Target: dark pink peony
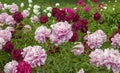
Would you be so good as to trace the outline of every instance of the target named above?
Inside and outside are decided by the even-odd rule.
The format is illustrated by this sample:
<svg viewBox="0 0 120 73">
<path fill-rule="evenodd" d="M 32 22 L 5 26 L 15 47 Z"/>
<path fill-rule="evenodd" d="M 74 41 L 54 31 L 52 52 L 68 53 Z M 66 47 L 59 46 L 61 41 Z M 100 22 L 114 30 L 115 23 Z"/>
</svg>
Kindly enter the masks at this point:
<svg viewBox="0 0 120 73">
<path fill-rule="evenodd" d="M 75 22 L 72 26 L 73 31 L 79 31 L 81 28 L 81 23 L 79 22 Z"/>
<path fill-rule="evenodd" d="M 14 48 L 14 44 L 13 46 L 12 42 L 8 41 L 3 48 L 4 51 L 10 53 L 11 53 Z"/>
<path fill-rule="evenodd" d="M 74 10 L 70 8 L 63 8 L 64 11 L 68 13 L 68 15 L 72 15 L 75 14 Z"/>
<path fill-rule="evenodd" d="M 22 16 L 21 12 L 15 12 L 13 15 L 14 20 L 19 23 L 20 22 L 23 20 L 23 14 Z"/>
<path fill-rule="evenodd" d="M 40 18 L 40 23 L 44 23 L 48 22 L 48 17 L 44 15 L 43 14 Z"/>
<path fill-rule="evenodd" d="M 100 0 L 93 0 L 95 3 L 99 1 Z"/>
<path fill-rule="evenodd" d="M 73 32 L 73 34 L 72 38 L 68 41 L 72 42 L 76 42 L 78 40 L 78 36 L 77 32 Z"/>
<path fill-rule="evenodd" d="M 101 16 L 100 13 L 96 12 L 94 15 L 94 20 L 96 21 L 100 20 Z"/>
<path fill-rule="evenodd" d="M 14 60 L 18 61 L 22 61 L 23 59 L 22 54 L 21 56 L 21 52 L 24 50 L 20 49 L 17 49 L 12 51 L 12 56 Z"/>
<path fill-rule="evenodd" d="M 52 16 L 55 17 L 56 17 L 56 14 L 60 11 L 59 8 L 53 8 L 52 11 Z"/>
<path fill-rule="evenodd" d="M 65 18 L 65 22 L 66 21 L 70 23 L 72 20 L 72 16 L 71 15 L 67 15 Z"/>
<path fill-rule="evenodd" d="M 80 17 L 78 14 L 74 14 L 72 17 L 72 21 L 75 22 L 79 21 Z"/>
<path fill-rule="evenodd" d="M 56 15 L 56 20 L 59 21 L 64 21 L 66 16 L 66 12 L 64 10 L 60 10 Z"/>
<path fill-rule="evenodd" d="M 103 9 L 103 5 L 104 6 L 101 2 L 100 4 L 98 4 L 99 9 Z"/>
<path fill-rule="evenodd" d="M 17 68 L 17 72 L 15 73 L 32 73 L 32 69 L 30 65 L 31 64 L 26 63 L 28 62 L 22 61 L 16 66 Z"/>
<path fill-rule="evenodd" d="M 84 12 L 89 12 L 91 8 L 90 6 L 85 6 L 84 8 Z"/>
</svg>

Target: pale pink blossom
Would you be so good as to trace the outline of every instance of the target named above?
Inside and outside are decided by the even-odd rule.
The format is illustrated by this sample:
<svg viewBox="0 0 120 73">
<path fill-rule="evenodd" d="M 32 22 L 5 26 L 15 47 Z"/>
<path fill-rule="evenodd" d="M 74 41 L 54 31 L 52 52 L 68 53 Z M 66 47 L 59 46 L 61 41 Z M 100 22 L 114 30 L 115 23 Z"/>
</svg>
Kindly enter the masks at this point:
<svg viewBox="0 0 120 73">
<path fill-rule="evenodd" d="M 6 30 L 10 32 L 14 32 L 15 31 L 13 27 L 9 26 L 4 30 Z"/>
<path fill-rule="evenodd" d="M 4 13 L 0 14 L 0 23 L 5 23 L 5 21 L 8 16 L 8 14 L 7 13 Z"/>
<path fill-rule="evenodd" d="M 51 37 L 50 36 L 50 32 L 52 31 L 45 26 L 40 26 L 40 28 L 39 26 L 35 32 L 35 40 L 39 42 L 40 43 L 45 43 L 47 38 Z"/>
<path fill-rule="evenodd" d="M 28 17 L 30 14 L 31 13 L 27 10 L 25 10 L 22 12 L 23 18 L 24 18 Z"/>
<path fill-rule="evenodd" d="M 35 16 L 31 17 L 31 22 L 34 23 L 38 22 L 39 20 L 39 18 L 38 17 L 34 15 Z"/>
<path fill-rule="evenodd" d="M 96 31 L 92 34 L 89 34 L 84 37 L 84 40 L 88 41 L 86 42 L 88 45 L 88 47 L 89 45 L 91 49 L 96 48 L 100 48 L 105 41 L 106 41 L 107 37 L 107 36 L 102 30 L 98 30 Z"/>
<path fill-rule="evenodd" d="M 111 45 L 115 48 L 118 44 L 120 47 L 120 34 L 118 33 L 116 34 L 111 38 L 111 43 L 112 41 Z"/>
<path fill-rule="evenodd" d="M 101 66 L 101 59 L 103 55 L 103 51 L 100 49 L 95 49 L 95 51 L 91 52 L 89 56 L 90 58 L 90 62 L 94 65 L 98 67 Z"/>
<path fill-rule="evenodd" d="M 84 53 L 84 47 L 82 43 L 80 42 L 79 44 L 74 46 L 72 51 L 74 54 L 75 55 L 82 55 L 80 54 Z"/>
<path fill-rule="evenodd" d="M 17 5 L 16 4 L 12 4 L 11 6 L 10 4 L 8 8 L 11 13 L 14 13 L 18 11 L 19 9 Z"/>
<path fill-rule="evenodd" d="M 16 22 L 14 19 L 10 14 L 6 19 L 5 22 L 7 25 L 12 25 L 13 26 Z"/>
<path fill-rule="evenodd" d="M 66 22 L 59 22 L 53 25 L 52 29 L 52 33 L 50 37 L 51 43 L 54 43 L 55 45 L 59 45 L 65 42 L 68 42 L 69 40 L 69 38 L 70 40 L 73 34 L 72 29 L 71 31 L 71 26 L 68 22 L 64 21 Z"/>
<path fill-rule="evenodd" d="M 44 65 L 47 58 L 47 55 L 44 49 L 43 50 L 41 46 L 35 46 L 31 47 L 33 46 L 29 46 L 25 48 L 24 48 L 22 53 L 21 53 L 24 59 L 24 61 L 28 62 L 31 66 L 33 68 L 39 66 Z"/>
<path fill-rule="evenodd" d="M 18 62 L 13 60 L 14 61 L 12 61 L 8 63 L 4 66 L 4 72 L 7 73 L 16 73 L 17 72 L 16 67 L 18 64 Z"/>
<path fill-rule="evenodd" d="M 11 32 L 6 30 L 0 30 L 0 37 L 2 38 L 7 42 L 11 40 L 12 36 Z"/>
</svg>

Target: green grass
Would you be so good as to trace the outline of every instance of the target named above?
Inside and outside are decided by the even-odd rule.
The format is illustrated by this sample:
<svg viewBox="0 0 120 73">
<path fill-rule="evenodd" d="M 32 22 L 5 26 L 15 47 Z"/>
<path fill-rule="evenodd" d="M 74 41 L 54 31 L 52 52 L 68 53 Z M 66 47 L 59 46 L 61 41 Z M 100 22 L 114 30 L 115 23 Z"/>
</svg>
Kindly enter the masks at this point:
<svg viewBox="0 0 120 73">
<path fill-rule="evenodd" d="M 90 63 L 88 55 L 84 54 L 79 56 L 74 56 L 72 52 L 71 54 L 71 50 L 74 45 L 73 43 L 65 43 L 58 47 L 60 47 L 60 52 L 55 53 L 53 54 L 49 53 L 47 57 L 47 60 L 44 66 L 38 67 L 34 69 L 33 68 L 33 73 L 66 73 L 75 73 L 80 70 L 79 69 L 83 68 L 85 71 L 85 73 L 112 73 L 112 72 L 107 70 L 107 69 L 102 67 L 98 68 L 94 66 L 91 64 Z M 47 44 L 40 44 L 35 41 L 34 37 L 34 33 L 37 27 L 43 24 L 36 23 L 38 24 L 34 24 L 30 23 L 30 19 L 26 19 L 23 21 L 24 25 L 29 24 L 32 26 L 32 31 L 29 33 L 23 33 L 23 30 L 17 30 L 15 36 L 15 38 L 11 40 L 15 46 L 16 49 L 22 49 L 30 45 L 32 46 L 36 45 L 40 45 L 41 46 L 47 51 L 50 49 L 55 49 L 48 46 L 53 44 L 48 43 L 50 42 L 48 39 Z M 92 16 L 89 16 L 88 18 L 87 14 L 84 16 L 85 13 L 79 12 L 80 16 L 89 19 L 89 30 L 92 32 L 96 31 L 97 29 L 101 29 L 106 33 L 108 37 L 117 29 L 117 23 L 108 23 L 108 21 L 103 21 L 105 22 L 101 25 L 97 25 L 99 24 L 95 22 L 93 22 Z M 43 8 L 47 8 L 45 7 L 50 6 L 54 7 L 56 2 L 60 3 L 60 7 L 69 7 L 74 8 L 76 5 L 77 0 L 33 0 L 34 3 L 32 4 L 37 4 L 41 6 Z M 12 59 L 10 55 L 2 51 L 0 51 L 0 70 L 1 68 L 3 72 L 3 68 L 6 63 L 12 60 Z M 17 3 L 19 6 L 21 2 L 24 2 L 26 6 L 25 6 L 27 9 L 28 5 L 27 0 L 0 0 L 2 3 L 6 3 L 10 4 L 13 3 Z M 103 48 L 111 47 L 109 41 L 107 41 L 103 46 Z M 85 34 L 79 33 L 79 40 L 77 41 L 83 42 L 82 40 L 82 36 Z M 49 27 L 52 23 L 53 24 L 52 17 L 46 25 Z M 117 3 L 110 3 L 109 6 L 114 5 L 114 4 L 118 6 L 120 5 Z M 109 9 L 108 12 L 110 11 Z M 101 0 L 103 1 L 105 0 Z M 112 1 L 114 0 L 110 0 Z M 89 2 L 88 4 L 90 4 Z"/>
</svg>

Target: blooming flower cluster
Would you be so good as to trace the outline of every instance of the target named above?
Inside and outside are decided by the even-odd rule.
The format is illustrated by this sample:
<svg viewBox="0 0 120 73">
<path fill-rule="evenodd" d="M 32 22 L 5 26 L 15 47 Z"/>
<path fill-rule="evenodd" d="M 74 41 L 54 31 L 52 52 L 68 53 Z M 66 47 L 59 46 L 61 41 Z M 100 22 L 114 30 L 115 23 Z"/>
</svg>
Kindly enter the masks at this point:
<svg viewBox="0 0 120 73">
<path fill-rule="evenodd" d="M 110 67 L 114 73 L 119 73 L 120 71 L 120 54 L 118 50 L 114 50 L 113 48 L 111 49 L 108 48 L 104 50 L 104 51 L 100 49 L 95 49 L 95 51 L 91 52 L 89 56 L 90 58 L 91 63 L 96 66 L 98 67 L 101 66 L 106 66 L 109 71 Z M 99 54 L 99 55 L 98 56 L 98 54 Z"/>
<path fill-rule="evenodd" d="M 50 35 L 50 39 L 52 43 L 55 43 L 55 45 L 59 45 L 65 42 L 68 42 L 69 40 L 69 38 L 70 40 L 73 34 L 72 29 L 71 31 L 71 26 L 68 22 L 64 21 L 66 22 L 59 22 L 53 25 L 52 28 L 52 34 Z"/>
<path fill-rule="evenodd" d="M 40 43 L 45 43 L 47 38 L 51 37 L 50 36 L 50 34 L 51 30 L 44 26 L 41 26 L 37 28 L 35 32 L 35 39 Z"/>
<path fill-rule="evenodd" d="M 84 37 L 84 40 L 86 40 L 86 42 L 91 49 L 96 48 L 100 48 L 105 41 L 106 41 L 107 37 L 107 36 L 102 30 L 98 30 L 92 34 L 89 34 Z"/>
<path fill-rule="evenodd" d="M 25 48 L 24 48 L 22 53 L 21 53 L 24 59 L 23 60 L 27 62 L 29 63 L 27 64 L 30 64 L 32 68 L 39 66 L 44 65 L 45 61 L 47 57 L 47 55 L 44 49 L 43 50 L 41 46 L 35 46 L 31 47 L 33 46 L 29 46 Z"/>
</svg>

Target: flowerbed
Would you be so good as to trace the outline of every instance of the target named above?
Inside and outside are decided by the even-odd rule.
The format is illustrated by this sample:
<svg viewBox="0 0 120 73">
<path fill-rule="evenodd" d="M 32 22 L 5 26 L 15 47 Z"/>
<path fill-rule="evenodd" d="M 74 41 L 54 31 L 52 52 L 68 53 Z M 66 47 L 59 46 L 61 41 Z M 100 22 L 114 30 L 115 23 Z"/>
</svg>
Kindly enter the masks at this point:
<svg viewBox="0 0 120 73">
<path fill-rule="evenodd" d="M 119 73 L 120 71 L 120 55 L 119 51 L 120 41 L 120 11 L 119 13 L 120 8 L 118 7 L 117 6 L 117 0 L 115 0 L 113 4 L 109 1 L 105 3 L 97 0 L 94 0 L 86 2 L 82 0 L 78 0 L 78 2 L 76 3 L 74 8 L 68 7 L 62 7 L 61 8 L 60 3 L 57 3 L 53 6 L 49 6 L 45 8 L 41 8 L 40 5 L 34 4 L 32 0 L 28 0 L 28 5 L 26 9 L 26 4 L 22 3 L 20 5 L 14 4 L 16 3 L 8 4 L 0 2 L 0 73 L 111 73 L 111 72 L 115 73 Z"/>
</svg>

